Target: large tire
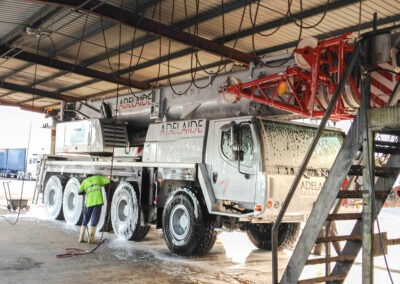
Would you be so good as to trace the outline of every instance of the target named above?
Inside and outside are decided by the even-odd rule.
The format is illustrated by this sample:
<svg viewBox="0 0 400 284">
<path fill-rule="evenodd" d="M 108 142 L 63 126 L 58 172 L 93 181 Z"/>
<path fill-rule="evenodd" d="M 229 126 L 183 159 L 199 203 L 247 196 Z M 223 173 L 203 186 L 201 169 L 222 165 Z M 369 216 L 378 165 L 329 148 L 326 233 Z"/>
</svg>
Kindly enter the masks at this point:
<svg viewBox="0 0 400 284">
<path fill-rule="evenodd" d="M 149 232 L 150 226 L 140 226 L 140 211 L 138 199 L 137 194 L 134 188 L 130 183 L 122 181 L 119 184 L 116 189 L 112 200 L 111 209 L 111 217 L 112 225 L 114 233 L 119 239 L 128 240 L 141 241 L 147 234 Z"/>
<path fill-rule="evenodd" d="M 82 216 L 84 205 L 84 199 L 83 195 L 78 195 L 79 190 L 80 186 L 80 179 L 73 177 L 68 180 L 68 181 L 65 187 L 63 197 L 63 212 L 64 218 L 67 224 L 76 225 L 80 225 L 82 221 Z"/>
<path fill-rule="evenodd" d="M 166 202 L 163 213 L 163 233 L 165 241 L 170 251 L 173 253 L 184 256 L 197 255 L 203 255 L 209 252 L 213 246 L 216 240 L 216 233 L 214 229 L 214 223 L 211 217 L 206 210 L 205 206 L 201 203 L 194 193 L 187 189 L 177 191 L 173 192 Z"/>
<path fill-rule="evenodd" d="M 257 248 L 267 250 L 272 250 L 272 228 L 273 224 L 269 223 L 261 223 L 257 224 L 249 224 L 247 234 L 250 240 Z M 280 250 L 292 247 L 297 239 L 298 235 L 300 231 L 300 223 L 282 223 L 279 228 L 278 237 L 278 249 Z"/>
<path fill-rule="evenodd" d="M 202 256 L 207 254 L 213 247 L 216 241 L 217 237 L 217 233 L 215 230 L 215 222 L 210 219 L 206 219 L 208 220 L 204 220 L 203 226 L 204 230 L 204 233 L 201 239 L 200 239 L 195 251 L 194 250 L 194 255 L 198 256 Z"/>
<path fill-rule="evenodd" d="M 64 218 L 62 207 L 63 201 L 63 191 L 66 179 L 62 176 L 52 175 L 48 180 L 45 187 L 44 194 L 44 199 L 45 211 L 48 218 L 52 219 L 63 220 Z"/>
</svg>

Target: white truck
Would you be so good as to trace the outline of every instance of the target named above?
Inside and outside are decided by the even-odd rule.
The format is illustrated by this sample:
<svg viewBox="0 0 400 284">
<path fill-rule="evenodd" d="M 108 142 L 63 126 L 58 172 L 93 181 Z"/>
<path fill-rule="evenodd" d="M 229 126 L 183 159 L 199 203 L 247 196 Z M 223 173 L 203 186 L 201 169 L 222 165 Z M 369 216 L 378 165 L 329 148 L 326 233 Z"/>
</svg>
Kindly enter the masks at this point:
<svg viewBox="0 0 400 284">
<path fill-rule="evenodd" d="M 116 99 L 67 106 L 62 116 L 72 121 L 58 123 L 56 130 L 56 155 L 44 157 L 41 162 L 37 185 L 44 193 L 45 210 L 50 218 L 63 219 L 72 224 L 80 224 L 84 199 L 77 194 L 81 179 L 90 174 L 110 176 L 113 182 L 110 187 L 103 191 L 105 202 L 99 228 L 105 230 L 112 229 L 118 238 L 140 241 L 144 239 L 151 225 L 162 228 L 165 241 L 171 252 L 185 256 L 206 254 L 214 246 L 218 229 L 245 230 L 256 247 L 263 249 L 271 249 L 271 228 L 316 130 L 313 126 L 279 120 L 273 117 L 281 112 L 247 99 L 235 101 L 230 94 L 220 93 L 221 87 L 233 79 L 226 76 L 217 76 L 211 80 L 205 79 L 196 83 L 206 87 L 201 89 L 193 86 L 183 94 L 179 94 L 186 86 L 165 87 L 133 94 L 121 95 Z M 300 229 L 300 223 L 306 219 L 323 184 L 326 176 L 342 144 L 343 133 L 331 129 L 324 132 L 295 195 L 295 202 L 291 205 L 280 229 L 279 240 L 280 249 L 292 245 Z M 277 71 L 264 68 L 235 73 L 235 81 L 258 77 Z M 103 118 L 95 109 L 101 109 Z"/>
</svg>

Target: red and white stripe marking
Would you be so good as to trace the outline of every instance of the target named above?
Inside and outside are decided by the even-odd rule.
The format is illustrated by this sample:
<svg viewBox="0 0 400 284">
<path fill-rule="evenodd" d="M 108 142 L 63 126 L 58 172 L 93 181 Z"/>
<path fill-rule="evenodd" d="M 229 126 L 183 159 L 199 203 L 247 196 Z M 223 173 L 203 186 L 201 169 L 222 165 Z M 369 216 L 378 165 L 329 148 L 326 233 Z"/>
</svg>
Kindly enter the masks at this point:
<svg viewBox="0 0 400 284">
<path fill-rule="evenodd" d="M 371 107 L 381 107 L 385 105 L 388 101 L 393 90 L 395 86 L 394 74 L 387 71 L 381 70 L 383 71 L 371 72 Z M 376 66 L 376 67 L 391 70 L 393 70 L 393 66 L 388 63 L 384 63 Z"/>
</svg>

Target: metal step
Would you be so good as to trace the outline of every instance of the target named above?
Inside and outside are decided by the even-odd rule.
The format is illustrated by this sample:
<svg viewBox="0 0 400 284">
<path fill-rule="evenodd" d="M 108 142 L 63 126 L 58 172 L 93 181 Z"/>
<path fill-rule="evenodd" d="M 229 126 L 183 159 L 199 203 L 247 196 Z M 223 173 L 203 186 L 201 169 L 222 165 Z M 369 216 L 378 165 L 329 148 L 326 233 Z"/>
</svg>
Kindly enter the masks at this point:
<svg viewBox="0 0 400 284">
<path fill-rule="evenodd" d="M 327 221 L 347 220 L 360 220 L 362 216 L 362 214 L 360 213 L 338 213 L 336 214 L 329 214 L 327 218 Z"/>
<path fill-rule="evenodd" d="M 313 278 L 308 279 L 300 280 L 296 283 L 301 284 L 305 284 L 322 283 L 332 281 L 337 281 L 335 282 L 344 281 L 347 275 L 345 274 L 341 274 L 343 275 L 334 275 L 321 277 Z"/>
<path fill-rule="evenodd" d="M 349 199 L 353 199 L 362 198 L 362 194 L 365 192 L 361 190 L 358 191 L 354 190 L 341 190 L 343 191 L 339 191 L 337 195 L 337 198 L 343 199 L 347 198 Z M 379 191 L 375 191 L 374 193 L 376 198 L 381 198 L 386 199 L 390 192 Z"/>
<path fill-rule="evenodd" d="M 374 150 L 376 153 L 391 154 L 399 154 L 400 152 L 400 143 L 398 142 L 391 142 L 378 140 L 374 142 L 375 144 Z"/>
<path fill-rule="evenodd" d="M 389 177 L 381 177 L 376 180 L 374 188 L 376 189 L 375 193 L 380 192 L 385 192 L 389 193 L 392 186 L 396 180 L 396 176 L 391 176 Z M 347 242 L 344 246 L 342 250 L 342 254 L 352 254 L 357 255 L 362 247 L 362 242 Z M 340 275 L 347 274 L 350 270 L 353 262 L 338 262 L 334 267 L 332 273 L 334 275 Z M 391 155 L 387 163 L 388 167 L 400 165 L 400 155 Z M 361 222 L 359 219 L 354 225 L 353 229 L 351 233 L 353 235 L 357 235 L 362 234 L 362 229 Z M 383 205 L 383 202 L 376 202 L 376 215 L 378 215 Z"/>
<path fill-rule="evenodd" d="M 360 241 L 362 240 L 362 236 L 358 234 L 356 235 L 350 235 L 336 236 L 318 237 L 315 242 L 316 244 L 321 243 L 335 242 L 342 241 Z"/>
<path fill-rule="evenodd" d="M 375 167 L 374 170 L 374 175 L 380 177 L 387 177 L 389 176 L 398 174 L 400 172 L 400 168 L 398 167 Z M 353 176 L 362 176 L 363 174 L 363 172 L 364 166 L 358 165 L 352 165 L 348 173 L 348 175 Z"/>
<path fill-rule="evenodd" d="M 379 108 L 369 109 L 368 112 L 368 120 L 369 118 L 368 125 L 369 131 L 377 132 L 397 136 L 399 136 L 400 132 L 400 106 L 392 106 L 390 107 Z"/>
<path fill-rule="evenodd" d="M 306 263 L 306 265 L 313 265 L 327 263 L 337 262 L 350 261 L 354 261 L 356 258 L 356 256 L 352 255 L 338 255 L 340 256 L 326 257 L 321 258 L 309 259 Z"/>
</svg>

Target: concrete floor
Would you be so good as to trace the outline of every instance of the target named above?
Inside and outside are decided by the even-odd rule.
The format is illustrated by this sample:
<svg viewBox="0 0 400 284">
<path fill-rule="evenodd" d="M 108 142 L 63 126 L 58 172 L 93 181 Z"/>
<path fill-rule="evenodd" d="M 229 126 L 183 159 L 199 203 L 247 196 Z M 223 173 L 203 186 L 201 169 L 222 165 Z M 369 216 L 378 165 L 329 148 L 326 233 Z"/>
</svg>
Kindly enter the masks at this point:
<svg viewBox="0 0 400 284">
<path fill-rule="evenodd" d="M 237 242 L 227 246 L 228 240 L 219 238 L 211 253 L 206 256 L 198 258 L 186 258 L 172 255 L 166 247 L 160 230 L 152 229 L 144 241 L 138 243 L 117 240 L 113 234 L 105 233 L 103 237 L 108 240 L 92 254 L 61 259 L 55 255 L 64 253 L 66 248 L 93 249 L 93 245 L 77 243 L 78 227 L 74 226 L 69 226 L 60 221 L 52 221 L 23 216 L 29 214 L 23 214 L 16 225 L 11 225 L 0 219 L 0 242 L 1 246 L 0 275 L 1 283 L 46 283 L 50 281 L 54 283 L 92 283 L 96 282 L 109 283 L 113 282 L 122 283 L 271 283 L 271 253 L 252 248 L 244 234 L 225 235 L 228 239 L 234 237 Z M 288 261 L 284 252 L 281 256 L 282 265 Z M 14 221 L 17 214 L 7 214 L 7 218 Z"/>
<path fill-rule="evenodd" d="M 164 242 L 161 230 L 152 229 L 143 242 L 119 241 L 111 232 L 103 235 L 107 240 L 96 252 L 88 255 L 60 259 L 55 256 L 64 253 L 66 248 L 92 249 L 93 245 L 77 243 L 79 227 L 67 225 L 64 221 L 45 220 L 43 205 L 32 206 L 29 211 L 22 210 L 17 225 L 10 225 L 4 218 L 0 218 L 0 249 L 1 253 L 0 264 L 0 283 L 99 283 L 241 283 L 271 283 L 272 273 L 271 253 L 256 249 L 250 242 L 245 233 L 220 233 L 216 244 L 210 253 L 204 257 L 186 258 L 171 254 Z M 0 215 L 7 218 L 11 221 L 15 221 L 18 214 L 8 212 L 3 193 L 0 197 Z M 280 267 L 282 273 L 288 260 L 287 254 L 283 251 L 280 255 Z M 32 190 L 30 182 L 25 182 L 24 197 L 28 198 Z"/>
<path fill-rule="evenodd" d="M 46 220 L 43 205 L 32 205 L 30 211 L 22 210 L 16 225 L 10 225 L 4 217 L 13 222 L 17 219 L 18 213 L 10 213 L 7 209 L 4 191 L 0 189 L 0 217 L 0 240 L 0 283 L 150 283 L 154 284 L 183 283 L 236 283 L 240 284 L 261 283 L 272 283 L 272 253 L 256 249 L 248 239 L 245 233 L 220 233 L 214 247 L 207 256 L 195 258 L 188 258 L 172 255 L 164 242 L 161 230 L 152 229 L 143 242 L 120 241 L 111 233 L 105 233 L 103 237 L 107 240 L 95 253 L 83 256 L 60 259 L 55 256 L 64 253 L 66 248 L 77 248 L 90 251 L 94 245 L 77 243 L 79 227 L 67 225 L 64 221 Z M 390 238 L 400 238 L 400 227 L 392 224 L 397 224 L 400 213 L 400 207 L 386 209 L 380 218 L 382 231 L 387 231 Z M 400 283 L 400 265 L 398 258 L 400 246 L 392 246 L 387 257 L 394 283 Z M 31 200 L 33 195 L 34 182 L 23 182 L 13 180 L 10 187 L 14 198 L 20 198 L 21 189 L 23 189 L 23 198 Z M 374 278 L 376 283 L 390 283 L 383 257 L 376 257 L 375 262 Z M 358 255 L 355 265 L 344 283 L 361 283 L 361 254 Z M 304 278 L 324 275 L 324 265 L 310 266 L 303 272 Z M 291 252 L 287 250 L 279 253 L 279 272 L 283 273 Z M 338 226 L 339 233 L 348 234 L 353 225 L 347 222 Z"/>
</svg>

